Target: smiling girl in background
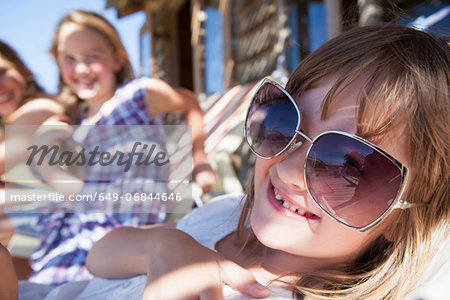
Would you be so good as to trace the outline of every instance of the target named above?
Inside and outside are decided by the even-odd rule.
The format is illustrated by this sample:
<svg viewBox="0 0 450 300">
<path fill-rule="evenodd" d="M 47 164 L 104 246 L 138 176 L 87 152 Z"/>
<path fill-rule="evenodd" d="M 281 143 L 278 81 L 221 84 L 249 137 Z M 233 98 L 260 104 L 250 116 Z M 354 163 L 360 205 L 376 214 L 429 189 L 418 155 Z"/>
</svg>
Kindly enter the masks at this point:
<svg viewBox="0 0 450 300">
<path fill-rule="evenodd" d="M 73 11 L 61 20 L 56 30 L 51 50 L 60 70 L 60 100 L 65 103 L 69 115 L 73 124 L 90 125 L 161 125 L 161 114 L 168 112 L 176 112 L 184 114 L 187 124 L 192 126 L 193 152 L 193 161 L 194 169 L 201 169 L 194 178 L 206 192 L 213 184 L 215 176 L 206 159 L 203 147 L 204 142 L 202 113 L 193 92 L 180 88 L 173 88 L 161 80 L 146 78 L 134 79 L 128 56 L 116 30 L 106 19 L 96 13 L 85 11 Z M 104 214 L 96 213 L 58 213 L 41 215 L 39 224 L 44 230 L 41 246 L 32 254 L 32 266 L 35 272 L 30 280 L 37 283 L 58 284 L 68 281 L 91 278 L 84 265 L 87 253 L 93 243 L 111 229 L 123 225 L 135 226 L 163 222 L 165 217 L 165 203 L 153 201 L 151 212 L 134 211 L 127 213 Z M 146 174 L 138 174 L 143 178 L 155 176 L 149 168 L 141 168 Z M 101 177 L 91 179 L 101 181 Z M 104 139 L 109 136 L 99 136 Z"/>
</svg>

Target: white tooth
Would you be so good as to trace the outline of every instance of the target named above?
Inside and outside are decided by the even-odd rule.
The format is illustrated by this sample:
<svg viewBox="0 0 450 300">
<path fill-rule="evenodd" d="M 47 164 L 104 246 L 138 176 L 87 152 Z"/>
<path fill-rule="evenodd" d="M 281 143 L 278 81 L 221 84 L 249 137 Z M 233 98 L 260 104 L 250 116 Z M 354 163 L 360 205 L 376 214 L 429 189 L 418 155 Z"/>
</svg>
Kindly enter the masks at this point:
<svg viewBox="0 0 450 300">
<path fill-rule="evenodd" d="M 305 215 L 306 211 L 305 209 L 299 208 L 298 209 L 298 214 L 303 215 Z"/>
<path fill-rule="evenodd" d="M 298 208 L 296 206 L 292 205 L 290 205 L 289 209 L 294 212 L 296 212 L 296 211 Z"/>
<path fill-rule="evenodd" d="M 281 200 L 282 199 L 281 194 L 280 196 L 278 192 L 274 187 L 274 193 L 275 197 L 277 200 Z"/>
<path fill-rule="evenodd" d="M 283 203 L 283 206 L 289 209 L 290 207 L 289 203 L 286 201 Z"/>
</svg>

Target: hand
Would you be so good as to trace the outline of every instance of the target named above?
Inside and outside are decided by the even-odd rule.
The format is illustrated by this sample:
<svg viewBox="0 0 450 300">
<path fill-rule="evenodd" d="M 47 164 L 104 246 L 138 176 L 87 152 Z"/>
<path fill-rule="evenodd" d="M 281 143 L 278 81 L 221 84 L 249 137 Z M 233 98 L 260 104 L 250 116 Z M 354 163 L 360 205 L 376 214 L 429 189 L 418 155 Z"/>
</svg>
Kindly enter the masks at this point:
<svg viewBox="0 0 450 300">
<path fill-rule="evenodd" d="M 152 239 L 148 244 L 151 249 L 147 258 L 148 266 L 147 279 L 143 300 L 200 299 L 223 299 L 222 292 L 223 285 L 227 284 L 239 291 L 255 298 L 264 298 L 270 296 L 270 290 L 257 282 L 251 273 L 225 257 L 197 243 L 192 237 L 181 231 L 174 229 L 164 229 L 159 232 L 163 235 L 156 244 Z"/>
<path fill-rule="evenodd" d="M 67 122 L 68 118 L 62 115 L 56 115 L 47 119 L 37 130 L 33 139 L 33 143 L 29 159 L 32 160 L 32 166 L 35 172 L 39 174 L 45 180 L 48 185 L 61 194 L 67 197 L 71 195 L 76 195 L 82 188 L 84 183 L 83 179 L 85 173 L 84 166 L 71 165 L 64 168 L 59 163 L 55 164 L 52 157 L 55 155 L 47 155 L 54 146 L 57 154 L 56 160 L 60 159 L 62 154 L 66 151 L 69 153 L 78 153 L 79 147 L 73 142 L 72 138 L 74 130 Z M 41 148 L 49 150 L 40 152 Z"/>
<path fill-rule="evenodd" d="M 216 181 L 216 175 L 209 163 L 201 163 L 194 167 L 192 174 L 194 180 L 199 184 L 203 191 L 203 192 L 207 192 L 211 190 L 211 188 L 215 185 Z"/>
<path fill-rule="evenodd" d="M 51 145 L 56 140 L 62 141 L 67 138 L 67 135 L 60 134 L 55 137 L 54 130 L 56 128 L 60 129 L 63 125 L 69 127 L 64 121 L 64 116 L 59 115 L 57 116 L 53 116 L 47 119 L 43 124 L 50 125 L 56 124 L 60 126 L 37 126 L 35 125 L 26 129 L 21 126 L 10 126 L 7 131 L 7 142 L 3 138 L 0 143 L 0 174 L 3 174 L 7 171 L 16 166 L 24 163 L 28 156 L 27 148 L 33 145 L 35 145 L 39 147 L 43 145 Z M 12 125 L 31 125 L 28 123 L 22 124 L 18 123 Z M 47 114 L 42 111 L 43 116 Z M 7 143 L 9 147 L 5 147 Z M 6 165 L 6 159 L 8 162 Z"/>
<path fill-rule="evenodd" d="M 71 138 L 73 133 L 72 127 L 67 123 L 68 119 L 65 115 L 56 115 L 49 118 L 40 126 L 35 135 L 33 142 L 36 145 L 50 145 L 57 144 Z"/>
<path fill-rule="evenodd" d="M 12 260 L 8 250 L 0 243 L 0 269 L 2 274 L 2 278 L 0 281 L 0 299 L 10 300 L 14 300 L 18 299 L 18 283 Z"/>
</svg>

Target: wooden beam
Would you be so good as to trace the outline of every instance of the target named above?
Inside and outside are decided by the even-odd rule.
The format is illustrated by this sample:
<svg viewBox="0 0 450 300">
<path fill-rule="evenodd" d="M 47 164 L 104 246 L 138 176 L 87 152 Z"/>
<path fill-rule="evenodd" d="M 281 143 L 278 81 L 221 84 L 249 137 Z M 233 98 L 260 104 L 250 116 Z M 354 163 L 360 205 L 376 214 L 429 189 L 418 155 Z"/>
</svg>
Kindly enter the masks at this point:
<svg viewBox="0 0 450 300">
<path fill-rule="evenodd" d="M 224 76 L 223 89 L 227 90 L 231 87 L 232 83 L 232 72 L 234 65 L 234 61 L 232 56 L 231 33 L 231 0 L 220 0 L 219 4 L 219 8 L 221 12 L 222 16 L 223 40 L 223 56 Z"/>
<path fill-rule="evenodd" d="M 342 21 L 342 0 L 325 0 L 326 25 L 327 31 L 327 38 L 329 39 L 337 35 L 342 31 L 341 27 Z"/>
<path fill-rule="evenodd" d="M 203 92 L 202 75 L 201 77 L 202 72 L 201 67 L 202 63 L 201 62 L 201 51 L 199 43 L 200 27 L 200 22 L 198 19 L 198 15 L 201 10 L 201 5 L 200 0 L 191 0 L 191 30 L 192 34 L 191 39 L 192 54 L 193 78 L 194 94 L 198 95 Z"/>
<path fill-rule="evenodd" d="M 370 25 L 375 24 L 383 21 L 384 8 L 383 7 L 383 0 L 358 0 L 359 12 L 359 26 Z"/>
</svg>

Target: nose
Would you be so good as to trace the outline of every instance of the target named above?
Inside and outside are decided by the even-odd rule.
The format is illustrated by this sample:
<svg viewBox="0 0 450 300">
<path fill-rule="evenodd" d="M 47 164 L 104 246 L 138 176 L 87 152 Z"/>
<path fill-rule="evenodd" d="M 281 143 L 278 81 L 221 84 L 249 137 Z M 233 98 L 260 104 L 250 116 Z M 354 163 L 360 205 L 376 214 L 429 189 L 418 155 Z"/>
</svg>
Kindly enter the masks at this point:
<svg viewBox="0 0 450 300">
<path fill-rule="evenodd" d="M 89 72 L 89 68 L 88 64 L 84 61 L 78 61 L 75 66 L 75 72 L 82 74 L 87 73 Z"/>
</svg>

